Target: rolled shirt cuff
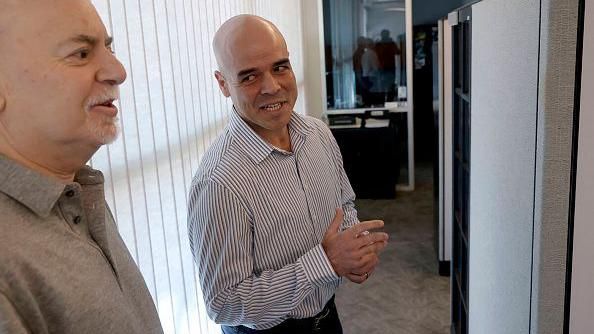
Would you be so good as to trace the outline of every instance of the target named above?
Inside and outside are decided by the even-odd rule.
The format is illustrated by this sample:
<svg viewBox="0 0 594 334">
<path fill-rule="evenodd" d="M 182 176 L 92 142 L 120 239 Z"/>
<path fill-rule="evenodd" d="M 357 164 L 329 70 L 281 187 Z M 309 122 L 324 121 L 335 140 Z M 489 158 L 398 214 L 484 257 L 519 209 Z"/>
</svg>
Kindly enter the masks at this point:
<svg viewBox="0 0 594 334">
<path fill-rule="evenodd" d="M 319 286 L 341 280 L 340 278 L 335 272 L 321 244 L 318 244 L 299 259 L 299 261 L 303 267 L 308 279 L 313 285 Z"/>
</svg>

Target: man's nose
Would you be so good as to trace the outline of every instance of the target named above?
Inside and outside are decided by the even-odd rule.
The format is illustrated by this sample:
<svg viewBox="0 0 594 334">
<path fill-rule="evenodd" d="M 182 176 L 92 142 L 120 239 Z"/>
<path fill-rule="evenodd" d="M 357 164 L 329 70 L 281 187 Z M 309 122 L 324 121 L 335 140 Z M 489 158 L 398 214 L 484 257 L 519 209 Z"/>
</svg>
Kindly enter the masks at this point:
<svg viewBox="0 0 594 334">
<path fill-rule="evenodd" d="M 127 76 L 126 70 L 119 60 L 112 54 L 110 54 L 105 57 L 104 63 L 100 69 L 97 73 L 97 81 L 107 83 L 111 85 L 118 85 L 122 84 L 125 80 Z"/>
<path fill-rule="evenodd" d="M 278 82 L 277 78 L 272 74 L 268 72 L 267 72 L 263 74 L 261 90 L 261 94 L 274 95 L 279 92 L 281 88 L 280 84 Z"/>
</svg>

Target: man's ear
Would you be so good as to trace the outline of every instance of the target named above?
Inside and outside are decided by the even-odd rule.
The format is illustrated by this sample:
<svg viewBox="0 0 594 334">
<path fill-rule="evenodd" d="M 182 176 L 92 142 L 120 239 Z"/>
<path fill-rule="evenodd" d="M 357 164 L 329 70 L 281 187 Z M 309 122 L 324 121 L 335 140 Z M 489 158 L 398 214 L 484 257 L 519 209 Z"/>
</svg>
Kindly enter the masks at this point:
<svg viewBox="0 0 594 334">
<path fill-rule="evenodd" d="M 5 110 L 6 106 L 6 100 L 4 90 L 3 92 L 1 85 L 0 88 L 0 113 L 1 113 Z"/>
<path fill-rule="evenodd" d="M 6 78 L 1 75 L 4 74 L 0 72 L 0 113 L 4 112 L 6 109 L 8 103 L 10 92 L 9 88 L 7 85 Z"/>
<path fill-rule="evenodd" d="M 214 74 L 217 81 L 220 89 L 222 93 L 225 97 L 229 97 L 230 95 L 230 93 L 226 84 L 226 80 L 220 71 L 215 71 Z"/>
</svg>

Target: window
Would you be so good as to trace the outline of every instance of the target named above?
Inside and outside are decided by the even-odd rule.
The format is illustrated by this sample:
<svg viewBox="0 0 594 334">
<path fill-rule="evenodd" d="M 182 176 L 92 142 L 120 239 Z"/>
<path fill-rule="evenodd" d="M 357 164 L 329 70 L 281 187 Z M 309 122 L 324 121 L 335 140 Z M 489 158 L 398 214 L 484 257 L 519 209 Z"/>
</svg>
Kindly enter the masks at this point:
<svg viewBox="0 0 594 334">
<path fill-rule="evenodd" d="M 205 151 L 225 125 L 232 103 L 220 94 L 213 76 L 216 64 L 211 48 L 212 37 L 220 24 L 230 17 L 242 13 L 253 13 L 264 17 L 276 23 L 287 39 L 296 76 L 300 87 L 303 76 L 301 49 L 300 5 L 298 1 L 284 0 L 231 0 L 227 1 L 205 0 L 92 0 L 109 32 L 113 35 L 116 54 L 128 72 L 128 77 L 120 90 L 121 98 L 119 102 L 122 134 L 116 142 L 100 149 L 90 162 L 91 166 L 104 171 L 107 201 L 115 216 L 120 233 L 142 273 L 157 307 L 165 333 L 211 333 L 220 331 L 207 317 L 187 236 L 186 201 L 191 180 Z M 303 93 L 295 109 L 301 112 Z M 281 13 L 293 13 L 289 17 Z"/>
<path fill-rule="evenodd" d="M 407 80 L 406 71 L 406 5 L 404 0 L 383 1 L 365 0 L 324 0 L 324 21 L 327 103 L 328 109 L 349 109 L 384 106 L 385 102 L 406 101 L 407 95 L 406 84 Z"/>
</svg>

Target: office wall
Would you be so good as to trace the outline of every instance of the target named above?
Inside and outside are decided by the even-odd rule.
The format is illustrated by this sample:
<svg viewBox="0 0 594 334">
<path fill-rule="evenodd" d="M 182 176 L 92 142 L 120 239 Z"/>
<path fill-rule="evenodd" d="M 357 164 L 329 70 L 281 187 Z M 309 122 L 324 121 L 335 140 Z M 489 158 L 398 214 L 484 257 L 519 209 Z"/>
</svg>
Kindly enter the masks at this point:
<svg viewBox="0 0 594 334">
<path fill-rule="evenodd" d="M 303 31 L 304 80 L 304 86 L 303 90 L 305 99 L 305 113 L 314 117 L 321 118 L 326 106 L 326 88 L 324 74 L 325 70 L 324 59 L 324 51 L 322 48 L 324 35 L 323 22 L 322 0 L 308 0 L 301 3 L 301 16 Z"/>
<path fill-rule="evenodd" d="M 566 264 L 571 172 L 570 173 L 573 124 L 578 2 L 577 0 L 541 0 L 541 24 L 538 115 L 536 170 L 536 182 L 533 253 L 531 333 L 546 334 L 557 334 L 563 331 Z"/>
<path fill-rule="evenodd" d="M 472 71 L 471 94 L 471 157 L 469 251 L 469 323 L 470 333 L 491 334 L 526 334 L 529 329 L 533 218 L 536 115 L 538 80 L 539 0 L 485 0 L 472 7 Z"/>
<path fill-rule="evenodd" d="M 576 194 L 573 247 L 572 283 L 570 325 L 570 334 L 590 333 L 594 327 L 594 261 L 591 260 L 594 253 L 594 226 L 593 222 L 594 212 L 594 205 L 592 205 L 594 198 L 594 100 L 594 63 L 590 60 L 594 59 L 594 1 L 588 0 L 586 3 L 582 78 L 580 118 L 579 123 L 578 158 L 576 189 Z"/>
<path fill-rule="evenodd" d="M 562 333 L 563 322 L 567 235 L 574 96 L 578 0 L 485 0 L 473 5 L 471 146 L 470 263 L 470 333 L 552 333 Z"/>
<path fill-rule="evenodd" d="M 443 212 L 444 216 L 443 224 L 444 250 L 444 260 L 451 261 L 452 243 L 453 213 L 453 146 L 453 130 L 452 126 L 453 122 L 452 99 L 452 51 L 451 47 L 452 43 L 452 34 L 449 20 L 444 19 L 444 38 L 443 45 L 445 46 L 444 53 L 444 81 L 443 97 L 444 103 L 444 156 L 444 175 L 448 177 L 444 182 L 443 186 L 445 207 Z"/>
</svg>

